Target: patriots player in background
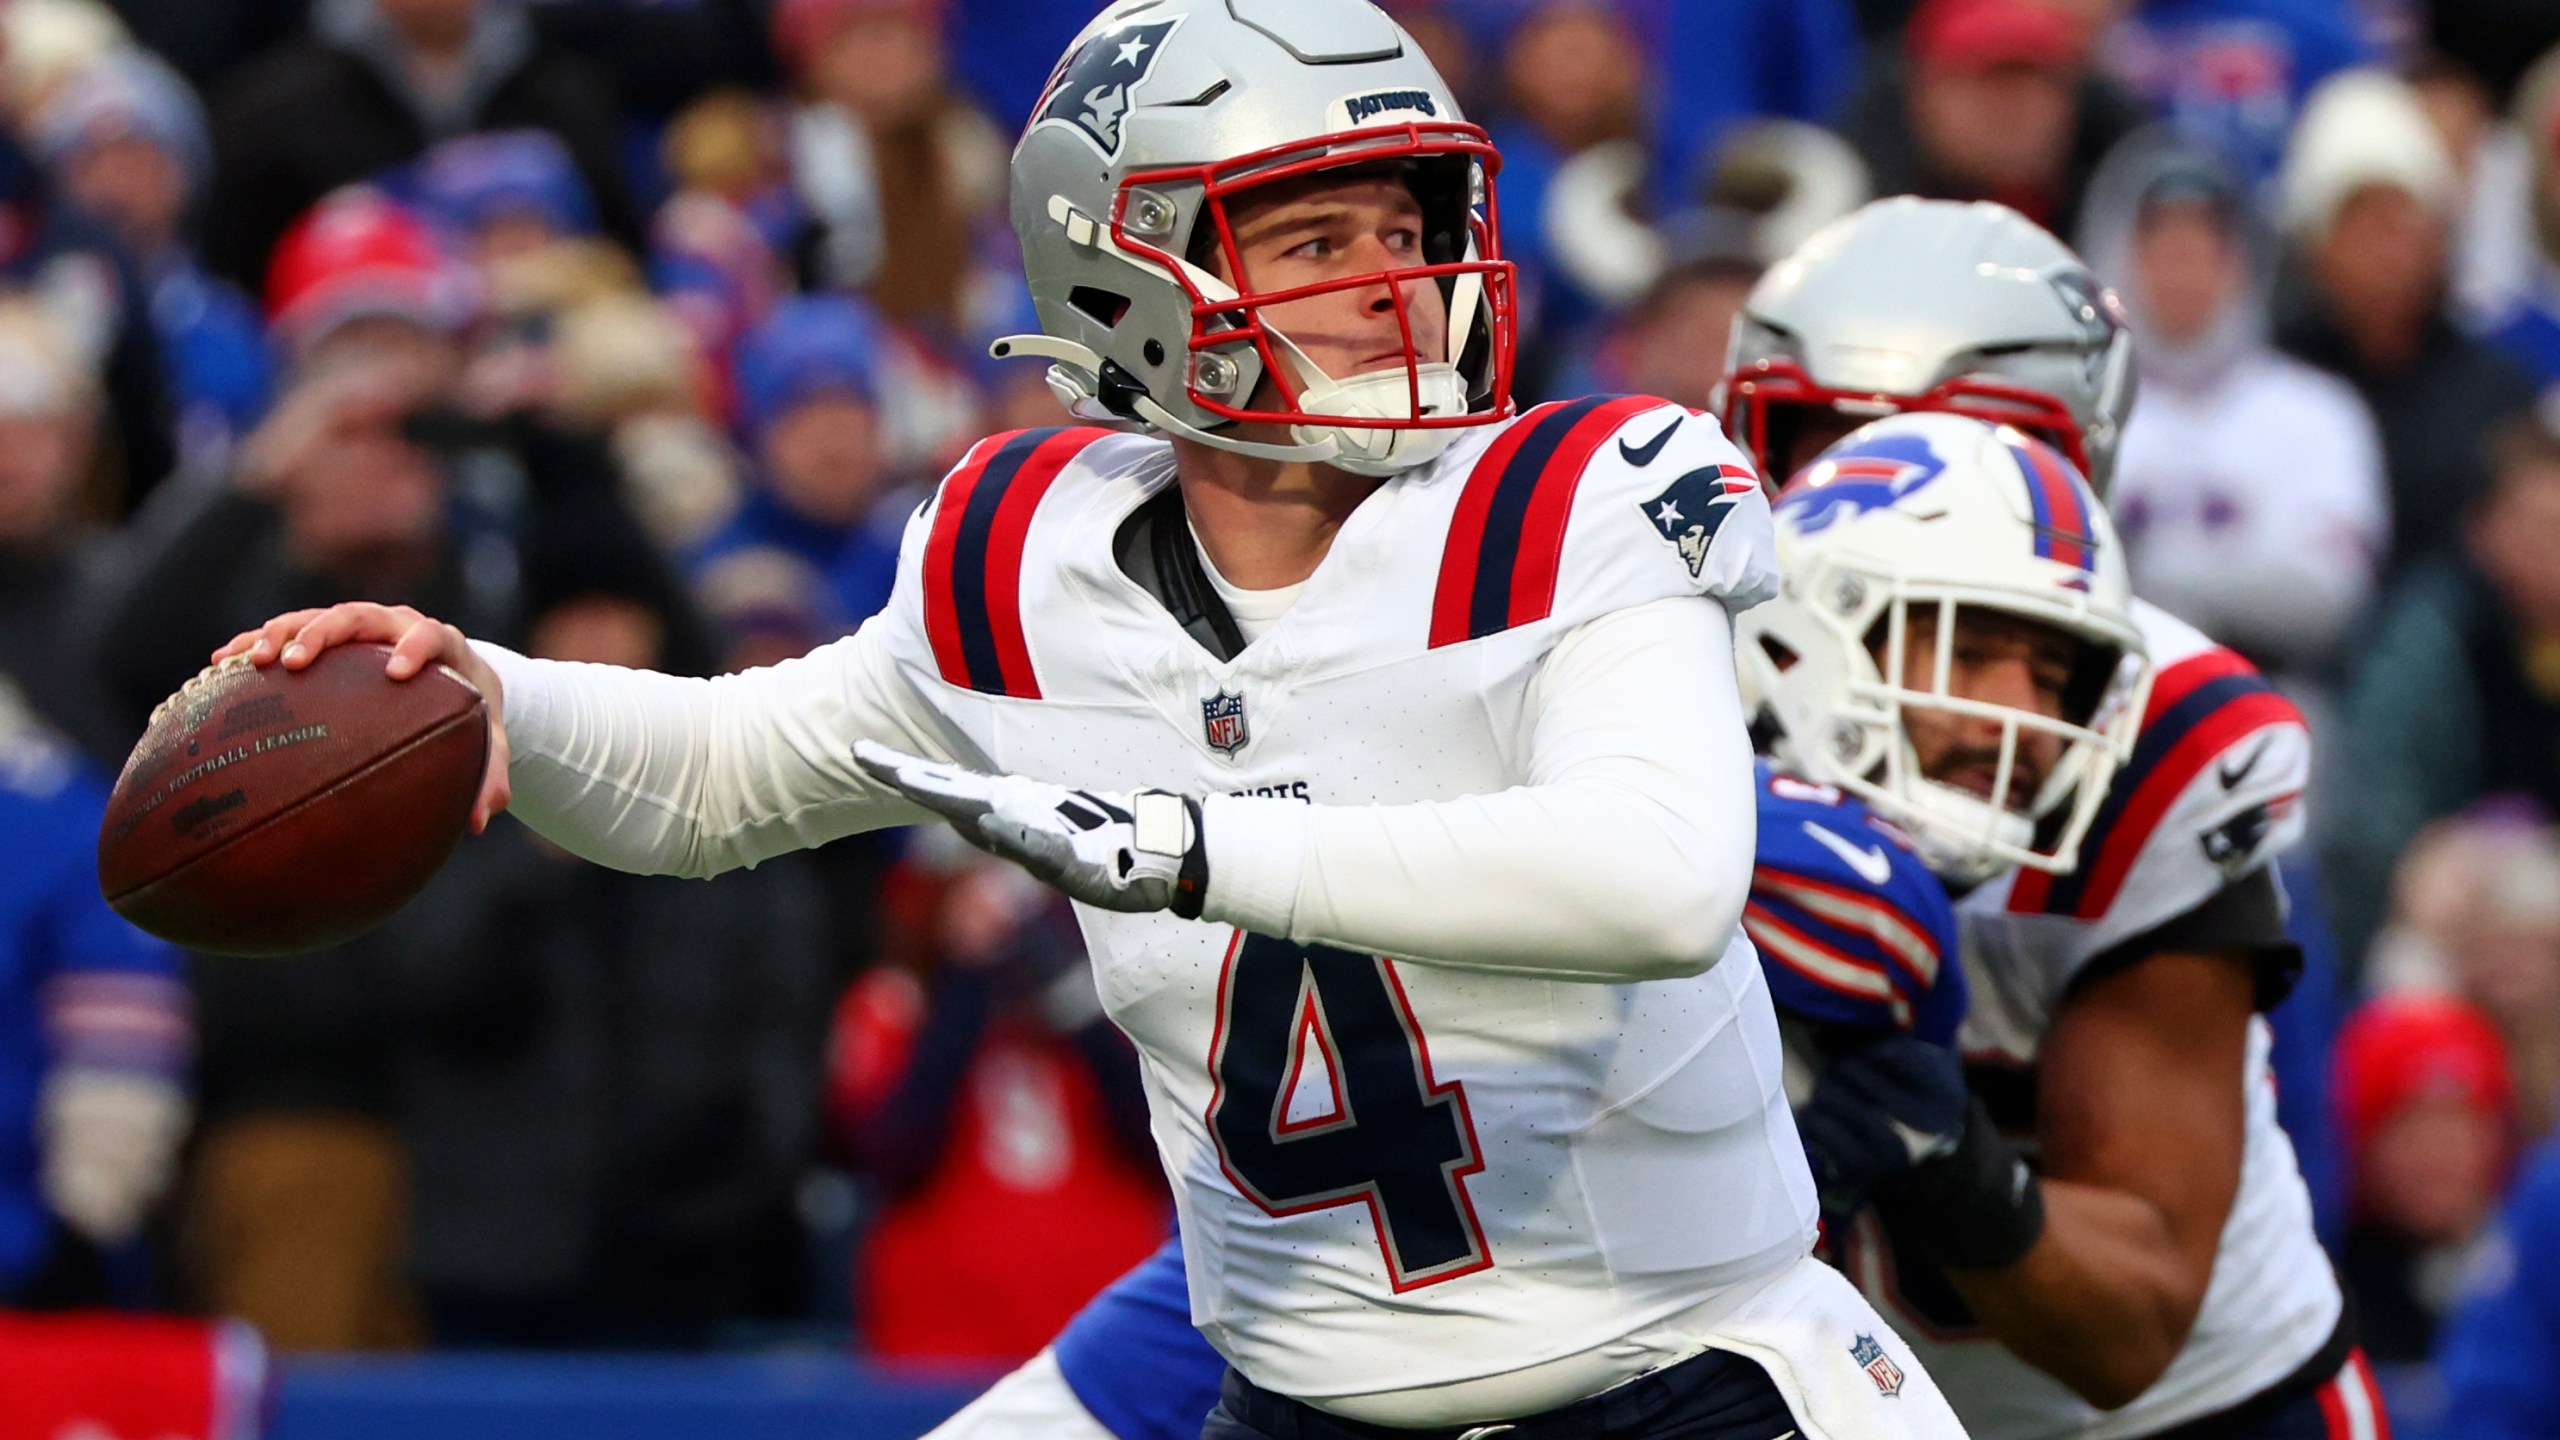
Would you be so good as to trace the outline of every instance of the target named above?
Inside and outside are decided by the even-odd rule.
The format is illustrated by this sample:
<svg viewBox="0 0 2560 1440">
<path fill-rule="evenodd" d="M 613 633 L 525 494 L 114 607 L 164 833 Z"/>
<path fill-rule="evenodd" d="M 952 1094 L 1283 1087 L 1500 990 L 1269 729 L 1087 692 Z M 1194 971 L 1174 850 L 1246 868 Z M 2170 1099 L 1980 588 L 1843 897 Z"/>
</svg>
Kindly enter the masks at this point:
<svg viewBox="0 0 2560 1440">
<path fill-rule="evenodd" d="M 1205 1433 L 1226 1439 L 1398 1434 L 1704 1440 L 1954 1436 L 1962 1432 L 1908 1349 L 1836 1272 L 1811 1259 L 1817 1197 L 1788 1109 L 1770 991 L 1741 927 L 1752 874 L 1753 759 L 1735 686 L 1731 618 L 1775 589 L 1767 508 L 1754 474 L 1712 420 L 1642 396 L 1512 410 L 1513 271 L 1499 256 L 1494 152 L 1407 35 L 1361 0 L 1126 0 L 1078 36 L 1014 153 L 1012 215 L 1043 331 L 998 348 L 1050 360 L 1052 389 L 1087 426 L 994 437 L 976 446 L 909 525 L 891 604 L 856 635 L 801 660 L 708 681 L 524 659 L 409 611 L 360 604 L 279 617 L 221 652 L 299 668 L 330 643 L 391 641 L 395 679 L 440 660 L 480 685 L 502 727 L 476 817 L 507 805 L 568 850 L 630 870 L 706 875 L 856 830 L 937 819 L 1075 897 L 1105 1009 L 1137 1044 L 1185 1248 L 1189 1310 L 1230 1366 Z"/>
<path fill-rule="evenodd" d="M 1857 467 L 1910 522 L 1907 539 L 1870 551 L 1826 521 L 1823 487 L 1780 505 L 1787 594 L 1751 615 L 1737 648 L 1782 762 L 1850 790 L 1909 831 L 1954 888 L 1972 1003 L 1960 1037 L 1971 1102 L 1951 1110 L 1949 1071 L 1888 1073 L 1850 1058 L 1825 1076 L 1845 1098 L 1935 1139 L 1920 1149 L 1872 1142 L 1857 1166 L 1880 1219 L 1847 1236 L 1845 1264 L 1929 1362 L 1973 1434 L 1995 1440 L 2047 1437 L 2376 1437 L 2388 1430 L 2274 1107 L 2264 1012 L 2285 994 L 2295 961 L 2271 859 L 2300 836 L 2310 740 L 2299 715 L 2240 657 L 2139 599 L 2128 616 L 2154 671 L 2133 751 L 2093 815 L 2068 817 L 2029 791 L 2066 773 L 1927 696 L 1945 680 L 1881 666 L 1851 612 L 1894 595 L 1880 618 L 1921 657 L 1924 637 L 1956 636 L 1937 661 L 1957 674 L 2010 646 L 2037 664 L 2038 635 L 1978 624 L 1973 571 L 1936 515 L 1929 467 L 1870 443 Z M 1875 202 L 1813 237 L 1754 290 L 1738 323 L 1725 389 L 1726 423 L 1772 474 L 1880 412 L 1944 412 L 2010 423 L 2084 465 L 2102 490 L 2132 397 L 2130 342 L 2106 292 L 2064 245 L 2003 207 L 1903 199 Z M 2031 514 L 2049 547 L 2076 555 L 2087 531 L 2050 490 Z M 2017 1156 L 2032 1159 L 2035 1181 L 2009 1186 Z"/>
</svg>

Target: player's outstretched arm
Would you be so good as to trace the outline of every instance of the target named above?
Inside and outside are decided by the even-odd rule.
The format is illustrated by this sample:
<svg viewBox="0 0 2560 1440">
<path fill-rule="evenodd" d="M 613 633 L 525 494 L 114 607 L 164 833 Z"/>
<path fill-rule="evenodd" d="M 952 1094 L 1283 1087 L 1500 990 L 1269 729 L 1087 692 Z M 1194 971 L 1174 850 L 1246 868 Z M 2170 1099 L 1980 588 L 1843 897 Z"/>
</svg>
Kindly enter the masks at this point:
<svg viewBox="0 0 2560 1440">
<path fill-rule="evenodd" d="M 865 745 L 857 757 L 869 774 L 944 817 L 966 838 L 1090 905 L 1119 912 L 1164 910 L 1280 937 L 1434 964 L 1608 983 L 1700 973 L 1724 955 L 1737 931 L 1751 876 L 1755 805 L 1753 764 L 1734 686 L 1729 622 L 1715 601 L 1677 598 L 1613 613 L 1584 625 L 1558 645 L 1531 690 L 1527 783 L 1493 795 L 1411 805 L 1331 806 L 1262 798 L 1080 791 L 1025 776 L 990 775 Z"/>
<path fill-rule="evenodd" d="M 300 669 L 330 645 L 373 640 L 395 646 L 388 673 L 402 680 L 430 663 L 448 663 L 482 689 L 491 706 L 495 744 L 475 824 L 505 808 L 572 853 L 628 872 L 707 876 L 865 829 L 915 822 L 926 813 L 864 774 L 851 759 L 854 740 L 873 737 L 931 754 L 948 753 L 950 740 L 919 703 L 901 703 L 891 666 L 868 630 L 784 665 L 706 680 L 604 666 L 527 659 L 403 607 L 346 604 L 279 617 L 218 651 Z"/>
</svg>

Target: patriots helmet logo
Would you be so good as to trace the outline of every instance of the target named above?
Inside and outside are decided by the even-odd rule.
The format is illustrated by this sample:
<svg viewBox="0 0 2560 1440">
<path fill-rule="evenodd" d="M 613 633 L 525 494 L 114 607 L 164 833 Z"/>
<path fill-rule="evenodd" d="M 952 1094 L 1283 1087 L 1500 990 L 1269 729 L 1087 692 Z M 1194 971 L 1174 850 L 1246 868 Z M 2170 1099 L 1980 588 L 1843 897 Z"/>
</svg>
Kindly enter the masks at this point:
<svg viewBox="0 0 2560 1440">
<path fill-rule="evenodd" d="M 1032 125 L 1062 124 L 1077 130 L 1108 159 L 1116 158 L 1121 146 L 1124 122 L 1133 88 L 1151 74 L 1164 42 L 1181 21 L 1177 18 L 1119 27 L 1093 36 L 1071 54 L 1052 77 Z"/>
<path fill-rule="evenodd" d="M 1664 490 L 1638 507 L 1663 539 L 1675 547 L 1693 578 L 1700 577 L 1715 535 L 1737 499 L 1758 489 L 1758 480 L 1742 466 L 1720 464 L 1693 469 L 1673 480 Z"/>
<path fill-rule="evenodd" d="M 1859 1333 L 1850 1348 L 1852 1360 L 1861 1366 L 1882 1395 L 1888 1398 L 1896 1397 L 1905 1380 L 1905 1374 L 1871 1334 Z"/>
</svg>

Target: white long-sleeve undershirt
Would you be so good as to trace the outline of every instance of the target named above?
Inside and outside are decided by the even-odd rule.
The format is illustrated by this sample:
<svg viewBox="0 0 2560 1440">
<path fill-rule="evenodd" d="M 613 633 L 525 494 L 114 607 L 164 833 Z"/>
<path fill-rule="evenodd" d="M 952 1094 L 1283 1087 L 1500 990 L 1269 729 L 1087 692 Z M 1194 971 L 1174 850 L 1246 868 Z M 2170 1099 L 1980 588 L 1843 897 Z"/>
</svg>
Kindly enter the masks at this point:
<svg viewBox="0 0 2560 1440">
<path fill-rule="evenodd" d="M 1212 797 L 1203 804 L 1210 878 L 1206 919 L 1266 933 L 1443 965 L 1609 983 L 1701 971 L 1723 954 L 1739 922 L 1752 864 L 1754 810 L 1750 751 L 1734 682 L 1729 620 L 1714 600 L 1676 598 L 1613 613 L 1583 624 L 1554 647 L 1530 688 L 1531 745 L 1525 783 L 1495 794 L 1405 805 L 1308 805 L 1285 799 Z M 704 877 L 861 830 L 931 819 L 853 765 L 851 744 L 864 737 L 937 758 L 981 764 L 867 630 L 794 662 L 710 680 L 528 659 L 492 645 L 478 647 L 500 676 L 516 814 L 568 850 L 617 869 Z"/>
</svg>

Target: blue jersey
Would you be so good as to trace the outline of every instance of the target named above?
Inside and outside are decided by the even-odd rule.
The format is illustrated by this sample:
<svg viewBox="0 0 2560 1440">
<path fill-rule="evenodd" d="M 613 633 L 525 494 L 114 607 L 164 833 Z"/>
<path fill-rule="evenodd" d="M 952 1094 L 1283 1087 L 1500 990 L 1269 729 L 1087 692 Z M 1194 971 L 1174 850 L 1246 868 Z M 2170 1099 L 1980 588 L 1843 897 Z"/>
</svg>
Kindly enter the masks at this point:
<svg viewBox="0 0 2560 1440">
<path fill-rule="evenodd" d="M 2560 1434 L 2560 1148 L 2545 1148 L 2530 1164 L 2509 1205 L 2489 1259 L 2474 1266 L 2472 1295 L 2446 1327 L 2436 1355 L 2449 1395 L 2448 1411 L 2464 1436 L 2487 1440 L 2516 1440 Z"/>
<path fill-rule="evenodd" d="M 1764 763 L 1759 770 L 1757 862 L 1744 924 L 1758 948 L 1774 1002 L 1782 1017 L 1818 1025 L 1908 1031 L 1938 1043 L 1951 1043 L 1966 1003 L 1953 909 L 1941 882 L 1923 865 L 1905 837 L 1842 793 L 1775 772 Z M 1174 1239 L 1107 1289 L 1074 1318 L 1052 1347 L 1061 1374 L 1084 1408 L 1118 1440 L 1192 1440 L 1214 1403 L 1226 1363 L 1192 1325 L 1181 1244 Z"/>
<path fill-rule="evenodd" d="M 1903 834 L 1842 792 L 1776 771 L 1764 762 L 1760 767 L 1756 864 L 1743 924 L 1759 951 L 1774 1003 L 1783 1017 L 1816 1024 L 1912 1034 L 1936 1044 L 1952 1044 L 1967 1005 L 1954 910 L 1942 882 L 1928 870 Z"/>
<path fill-rule="evenodd" d="M 184 994 L 176 952 L 129 926 L 100 897 L 95 858 L 107 787 L 63 742 L 33 728 L 0 693 L 0 1288 L 23 1275 L 43 1259 L 50 1223 L 38 1189 L 37 1108 L 45 1072 L 59 1062 L 106 1068 L 163 1070 L 182 1064 L 187 1050 Z"/>
</svg>

